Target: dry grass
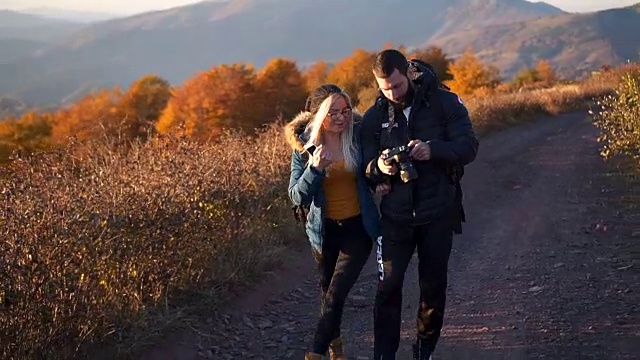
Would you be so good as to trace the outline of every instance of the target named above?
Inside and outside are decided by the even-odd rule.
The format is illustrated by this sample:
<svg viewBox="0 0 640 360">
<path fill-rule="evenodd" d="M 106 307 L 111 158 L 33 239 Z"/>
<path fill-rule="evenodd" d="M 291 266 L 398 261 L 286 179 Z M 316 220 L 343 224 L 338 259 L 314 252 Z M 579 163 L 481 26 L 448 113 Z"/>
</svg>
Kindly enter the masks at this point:
<svg viewBox="0 0 640 360">
<path fill-rule="evenodd" d="M 166 330 L 178 327 L 195 314 L 213 312 L 233 287 L 243 285 L 280 261 L 287 248 L 301 240 L 299 229 L 295 226 L 286 193 L 290 156 L 279 125 L 273 125 L 254 138 L 228 133 L 215 144 L 203 144 L 181 138 L 161 137 L 123 149 L 101 142 L 80 145 L 72 143 L 64 149 L 13 161 L 9 167 L 0 168 L 0 351 L 5 359 L 42 358 L 83 358 L 111 344 L 120 344 L 104 358 L 128 357 Z M 480 134 L 541 116 L 586 108 L 593 98 L 610 93 L 620 75 L 611 73 L 579 84 L 512 94 L 492 94 L 466 101 Z"/>
<path fill-rule="evenodd" d="M 569 84 L 560 84 L 551 88 L 530 90 L 526 91 L 509 93 L 485 92 L 478 93 L 466 102 L 475 125 L 481 135 L 512 125 L 532 120 L 540 117 L 557 115 L 561 113 L 588 109 L 594 104 L 594 100 L 613 93 L 622 76 L 635 68 L 640 68 L 637 64 L 595 76 L 583 82 Z"/>
<path fill-rule="evenodd" d="M 130 345 L 142 345 L 145 336 L 155 335 L 169 323 L 188 315 L 193 306 L 212 312 L 232 286 L 243 283 L 278 262 L 283 250 L 291 244 L 294 227 L 286 196 L 288 165 L 282 154 L 289 154 L 276 125 L 265 131 L 255 140 L 232 134 L 227 135 L 214 145 L 203 145 L 183 139 L 159 138 L 118 152 L 102 143 L 79 147 L 73 144 L 64 150 L 14 162 L 4 175 L 0 189 L 0 247 L 0 326 L 2 359 L 45 358 L 83 358 L 101 343 L 121 343 L 116 350 L 122 355 L 131 352 Z"/>
</svg>

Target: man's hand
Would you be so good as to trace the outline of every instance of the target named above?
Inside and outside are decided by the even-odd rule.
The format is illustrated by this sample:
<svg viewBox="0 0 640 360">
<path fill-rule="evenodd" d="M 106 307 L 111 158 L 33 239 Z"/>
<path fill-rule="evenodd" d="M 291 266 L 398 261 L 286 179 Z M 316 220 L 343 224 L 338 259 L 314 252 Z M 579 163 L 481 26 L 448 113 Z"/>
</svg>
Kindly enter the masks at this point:
<svg viewBox="0 0 640 360">
<path fill-rule="evenodd" d="M 378 195 L 385 195 L 389 193 L 391 189 L 391 185 L 389 184 L 383 183 L 385 184 L 378 184 L 376 187 L 375 194 Z"/>
<path fill-rule="evenodd" d="M 386 174 L 387 175 L 392 175 L 396 174 L 398 169 L 397 168 L 396 164 L 393 164 L 389 165 L 383 160 L 382 156 L 379 156 L 377 162 L 378 167 L 382 173 Z M 386 154 L 389 150 L 387 149 L 382 152 Z"/>
<path fill-rule="evenodd" d="M 431 150 L 429 144 L 425 143 L 420 140 L 411 140 L 408 145 L 411 149 L 409 156 L 416 160 L 429 160 L 431 157 Z"/>
<path fill-rule="evenodd" d="M 318 170 L 322 171 L 331 164 L 332 160 L 330 154 L 326 148 L 325 149 L 321 143 L 316 149 L 313 154 L 311 165 Z"/>
</svg>

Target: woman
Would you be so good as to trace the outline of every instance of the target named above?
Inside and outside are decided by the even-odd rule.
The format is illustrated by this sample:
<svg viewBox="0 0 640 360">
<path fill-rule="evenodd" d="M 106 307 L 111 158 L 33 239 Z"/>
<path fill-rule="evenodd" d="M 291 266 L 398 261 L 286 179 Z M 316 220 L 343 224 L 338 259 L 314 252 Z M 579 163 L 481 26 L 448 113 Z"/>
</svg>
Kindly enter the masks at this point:
<svg viewBox="0 0 640 360">
<path fill-rule="evenodd" d="M 335 85 L 327 84 L 315 89 L 307 100 L 306 109 L 284 128 L 287 139 L 293 150 L 289 188 L 289 196 L 294 205 L 310 206 L 305 227 L 319 271 L 322 296 L 321 301 L 321 313 L 315 333 L 312 349 L 305 356 L 306 360 L 320 359 L 328 351 L 332 360 L 346 360 L 340 330 L 343 308 L 349 292 L 355 283 L 371 252 L 373 240 L 377 237 L 379 214 L 363 175 L 364 171 L 358 142 L 361 117 L 353 112 L 349 96 Z"/>
</svg>

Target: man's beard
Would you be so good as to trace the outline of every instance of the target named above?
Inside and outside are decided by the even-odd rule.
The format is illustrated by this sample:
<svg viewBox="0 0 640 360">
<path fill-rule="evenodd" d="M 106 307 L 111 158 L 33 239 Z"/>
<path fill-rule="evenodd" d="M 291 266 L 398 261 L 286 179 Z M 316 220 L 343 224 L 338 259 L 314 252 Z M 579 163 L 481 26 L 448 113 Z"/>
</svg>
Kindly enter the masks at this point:
<svg viewBox="0 0 640 360">
<path fill-rule="evenodd" d="M 400 99 L 395 101 L 391 101 L 395 109 L 400 110 L 402 110 L 407 107 L 412 106 L 413 101 L 415 93 L 415 92 L 414 88 L 410 85 L 409 84 L 407 91 L 404 96 Z"/>
</svg>

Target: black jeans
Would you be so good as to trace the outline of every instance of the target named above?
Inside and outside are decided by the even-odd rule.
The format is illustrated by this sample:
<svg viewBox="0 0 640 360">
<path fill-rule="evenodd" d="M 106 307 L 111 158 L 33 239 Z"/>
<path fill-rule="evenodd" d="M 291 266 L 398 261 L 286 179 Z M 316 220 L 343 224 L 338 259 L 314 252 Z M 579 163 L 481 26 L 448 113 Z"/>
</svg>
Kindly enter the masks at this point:
<svg viewBox="0 0 640 360">
<path fill-rule="evenodd" d="M 433 351 L 440 336 L 444 315 L 446 296 L 448 263 L 452 247 L 453 229 L 451 218 L 447 217 L 440 221 L 425 225 L 413 226 L 394 224 L 382 218 L 381 227 L 381 237 L 377 242 L 377 249 L 379 273 L 379 280 L 374 309 L 374 359 L 395 359 L 395 355 L 399 347 L 401 323 L 402 291 L 405 273 L 416 248 L 418 256 L 420 299 L 417 316 L 417 337 L 422 346 Z"/>
<path fill-rule="evenodd" d="M 322 252 L 312 251 L 317 263 L 320 280 L 321 296 L 320 318 L 318 322 L 313 344 L 313 353 L 326 354 L 331 341 L 339 337 L 343 308 L 349 292 L 357 280 L 372 250 L 372 240 L 365 231 L 360 215 L 340 222 L 325 220 L 325 233 Z"/>
</svg>

